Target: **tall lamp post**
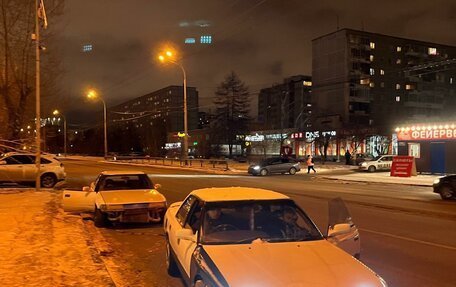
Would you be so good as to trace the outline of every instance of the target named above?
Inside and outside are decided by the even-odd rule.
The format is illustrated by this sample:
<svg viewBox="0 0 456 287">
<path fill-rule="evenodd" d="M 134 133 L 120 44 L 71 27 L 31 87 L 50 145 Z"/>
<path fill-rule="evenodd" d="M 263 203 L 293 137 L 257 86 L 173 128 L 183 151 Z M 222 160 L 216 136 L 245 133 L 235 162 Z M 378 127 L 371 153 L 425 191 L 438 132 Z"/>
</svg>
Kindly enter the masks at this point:
<svg viewBox="0 0 456 287">
<path fill-rule="evenodd" d="M 183 97 L 184 131 L 184 145 L 183 149 L 184 151 L 182 156 L 184 160 L 188 158 L 188 130 L 187 107 L 187 85 L 186 72 L 182 64 L 176 61 L 174 57 L 174 53 L 168 50 L 158 56 L 159 61 L 163 63 L 168 62 L 178 66 L 182 70 L 183 76 Z"/>
<path fill-rule="evenodd" d="M 67 155 L 67 124 L 66 117 L 57 110 L 54 110 L 53 113 L 53 115 L 58 116 L 62 116 L 62 117 L 64 121 L 64 157 L 68 156 Z"/>
<path fill-rule="evenodd" d="M 107 110 L 106 103 L 103 99 L 103 98 L 99 96 L 97 92 L 94 90 L 89 90 L 86 96 L 87 96 L 88 99 L 94 100 L 98 99 L 99 100 L 103 103 L 104 113 L 103 120 L 104 118 L 104 157 L 107 158 L 108 154 L 108 150 L 107 131 Z"/>
</svg>

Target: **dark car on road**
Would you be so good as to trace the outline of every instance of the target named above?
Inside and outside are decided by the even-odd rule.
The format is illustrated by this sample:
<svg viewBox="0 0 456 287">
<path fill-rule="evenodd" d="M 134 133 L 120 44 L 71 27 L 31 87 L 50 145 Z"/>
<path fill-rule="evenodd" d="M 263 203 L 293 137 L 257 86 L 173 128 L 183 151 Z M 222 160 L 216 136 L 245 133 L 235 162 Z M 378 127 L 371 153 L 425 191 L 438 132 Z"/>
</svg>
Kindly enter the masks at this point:
<svg viewBox="0 0 456 287">
<path fill-rule="evenodd" d="M 258 164 L 256 164 L 249 166 L 248 173 L 254 175 L 260 175 L 264 176 L 269 174 L 278 173 L 284 174 L 287 173 L 293 175 L 301 169 L 300 164 L 296 159 L 290 158 L 275 157 L 273 158 L 269 158 L 262 161 Z"/>
<path fill-rule="evenodd" d="M 435 193 L 439 193 L 442 199 L 444 200 L 455 199 L 456 197 L 456 175 L 449 175 L 442 177 L 435 180 L 433 186 L 433 190 Z"/>
</svg>

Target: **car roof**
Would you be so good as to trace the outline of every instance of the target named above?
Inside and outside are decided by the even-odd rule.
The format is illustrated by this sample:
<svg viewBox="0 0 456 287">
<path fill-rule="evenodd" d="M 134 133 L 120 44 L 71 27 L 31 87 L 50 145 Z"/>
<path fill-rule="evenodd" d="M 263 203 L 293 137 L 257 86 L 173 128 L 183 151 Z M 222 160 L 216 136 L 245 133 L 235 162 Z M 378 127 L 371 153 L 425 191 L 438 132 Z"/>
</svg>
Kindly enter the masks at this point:
<svg viewBox="0 0 456 287">
<path fill-rule="evenodd" d="M 129 175 L 146 174 L 142 171 L 133 171 L 125 170 L 122 170 L 118 171 L 104 171 L 100 173 L 103 175 L 107 175 L 105 176 L 114 175 Z"/>
<path fill-rule="evenodd" d="M 5 156 L 10 156 L 19 155 L 32 156 L 36 156 L 36 154 L 35 153 L 23 152 L 9 152 L 2 155 Z M 47 159 L 52 159 L 55 157 L 51 154 L 41 154 L 41 157 L 45 157 Z"/>
<path fill-rule="evenodd" d="M 261 200 L 269 200 L 286 199 L 290 199 L 289 197 L 280 193 L 269 190 L 257 188 L 239 187 L 225 187 L 221 188 L 210 188 L 198 189 L 191 192 L 191 194 L 206 202 L 234 201 Z"/>
</svg>

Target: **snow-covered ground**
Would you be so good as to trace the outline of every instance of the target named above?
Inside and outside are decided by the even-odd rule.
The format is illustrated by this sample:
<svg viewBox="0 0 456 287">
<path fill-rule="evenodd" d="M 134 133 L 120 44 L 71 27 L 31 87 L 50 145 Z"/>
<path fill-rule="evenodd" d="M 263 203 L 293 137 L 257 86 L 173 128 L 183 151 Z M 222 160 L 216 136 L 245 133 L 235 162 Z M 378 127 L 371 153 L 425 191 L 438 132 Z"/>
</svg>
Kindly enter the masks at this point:
<svg viewBox="0 0 456 287">
<path fill-rule="evenodd" d="M 50 191 L 35 192 L 34 190 L 0 189 L 0 280 L 1 286 L 37 286 L 41 287 L 50 286 L 115 286 L 110 277 L 95 247 L 94 240 L 89 235 L 79 215 L 66 215 L 61 208 L 61 194 Z"/>
<path fill-rule="evenodd" d="M 390 176 L 390 172 L 376 172 L 372 173 L 364 172 L 358 172 L 350 174 L 326 176 L 327 178 L 340 180 L 365 182 L 378 183 L 403 184 L 407 185 L 432 186 L 434 180 L 442 176 L 434 175 L 420 175 L 409 177 L 394 177 Z"/>
</svg>

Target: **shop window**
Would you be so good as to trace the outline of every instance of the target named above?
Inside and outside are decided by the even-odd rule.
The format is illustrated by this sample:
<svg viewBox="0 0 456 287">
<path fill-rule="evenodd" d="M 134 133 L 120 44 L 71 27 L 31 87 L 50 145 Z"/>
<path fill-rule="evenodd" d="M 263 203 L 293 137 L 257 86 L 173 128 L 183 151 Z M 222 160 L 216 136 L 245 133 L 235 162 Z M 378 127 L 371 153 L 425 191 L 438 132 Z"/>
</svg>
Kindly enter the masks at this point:
<svg viewBox="0 0 456 287">
<path fill-rule="evenodd" d="M 420 158 L 420 143 L 408 143 L 408 155 L 416 158 Z"/>
</svg>

